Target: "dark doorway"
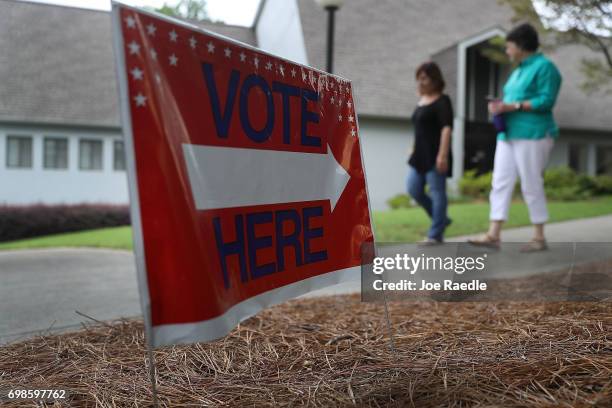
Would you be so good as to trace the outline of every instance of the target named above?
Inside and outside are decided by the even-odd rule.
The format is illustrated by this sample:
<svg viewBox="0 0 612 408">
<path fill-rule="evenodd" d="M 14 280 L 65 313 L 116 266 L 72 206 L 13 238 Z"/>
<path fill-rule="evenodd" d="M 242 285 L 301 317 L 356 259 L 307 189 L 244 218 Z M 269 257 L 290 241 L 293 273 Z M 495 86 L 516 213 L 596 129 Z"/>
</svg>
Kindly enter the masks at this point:
<svg viewBox="0 0 612 408">
<path fill-rule="evenodd" d="M 505 63 L 503 49 L 501 49 L 499 39 L 485 41 L 468 48 L 467 55 L 465 142 L 464 170 L 476 169 L 478 175 L 492 170 L 496 139 L 496 132 L 487 109 L 487 95 L 501 98 L 503 85 L 510 67 Z"/>
</svg>

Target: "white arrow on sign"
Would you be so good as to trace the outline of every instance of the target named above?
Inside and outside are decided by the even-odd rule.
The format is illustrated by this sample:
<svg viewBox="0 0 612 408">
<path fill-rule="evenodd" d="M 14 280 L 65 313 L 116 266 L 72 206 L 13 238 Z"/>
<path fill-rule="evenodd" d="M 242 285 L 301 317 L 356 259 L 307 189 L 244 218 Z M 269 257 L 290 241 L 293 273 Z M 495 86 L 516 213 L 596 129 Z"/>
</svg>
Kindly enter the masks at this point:
<svg viewBox="0 0 612 408">
<path fill-rule="evenodd" d="M 328 147 L 326 154 L 281 151 L 183 144 L 183 151 L 194 201 L 198 210 L 203 210 L 278 203 L 310 201 L 329 199 L 332 212 L 350 177 L 344 168 L 338 163 Z"/>
</svg>

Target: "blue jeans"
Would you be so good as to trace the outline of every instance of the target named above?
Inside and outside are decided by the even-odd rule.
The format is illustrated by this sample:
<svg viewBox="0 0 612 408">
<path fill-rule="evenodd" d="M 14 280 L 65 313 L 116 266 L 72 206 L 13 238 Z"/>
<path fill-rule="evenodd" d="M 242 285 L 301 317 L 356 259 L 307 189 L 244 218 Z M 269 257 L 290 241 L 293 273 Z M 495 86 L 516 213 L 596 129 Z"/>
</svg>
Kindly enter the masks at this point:
<svg viewBox="0 0 612 408">
<path fill-rule="evenodd" d="M 424 174 L 418 172 L 410 165 L 407 180 L 407 188 L 408 192 L 414 199 L 427 213 L 432 220 L 432 223 L 427 237 L 443 241 L 443 234 L 445 229 L 451 221 L 447 216 L 446 175 L 441 174 L 434 168 Z M 429 195 L 425 193 L 425 187 L 426 183 L 429 187 Z"/>
</svg>

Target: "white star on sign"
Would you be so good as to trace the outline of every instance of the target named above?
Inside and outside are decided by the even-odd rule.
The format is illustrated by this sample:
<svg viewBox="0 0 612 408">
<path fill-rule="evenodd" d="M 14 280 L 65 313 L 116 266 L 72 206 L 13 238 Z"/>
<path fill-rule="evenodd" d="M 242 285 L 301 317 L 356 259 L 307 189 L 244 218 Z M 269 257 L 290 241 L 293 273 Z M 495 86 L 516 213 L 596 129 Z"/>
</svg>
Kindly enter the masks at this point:
<svg viewBox="0 0 612 408">
<path fill-rule="evenodd" d="M 352 136 L 356 136 L 356 132 L 355 128 L 352 128 L 351 133 Z"/>
<path fill-rule="evenodd" d="M 240 53 L 240 58 L 241 62 L 245 62 L 246 58 L 246 54 L 243 52 Z"/>
<path fill-rule="evenodd" d="M 147 97 L 145 96 L 141 93 L 140 93 L 134 97 L 135 103 L 136 101 L 136 106 L 141 107 L 141 106 L 145 106 L 145 104 Z"/>
<path fill-rule="evenodd" d="M 232 50 L 230 48 L 226 48 L 225 47 L 224 52 L 226 58 L 230 58 L 231 56 Z"/>
<path fill-rule="evenodd" d="M 291 71 L 291 76 L 294 77 L 296 76 L 296 72 L 295 68 L 292 68 Z"/>
<path fill-rule="evenodd" d="M 340 113 L 338 116 L 338 121 L 342 121 L 342 116 Z"/>
<path fill-rule="evenodd" d="M 173 30 L 169 33 L 170 41 L 175 42 L 177 41 L 178 35 L 175 30 Z"/>
<path fill-rule="evenodd" d="M 335 100 L 333 96 L 330 98 L 330 104 L 332 104 L 332 106 L 335 102 Z"/>
<path fill-rule="evenodd" d="M 143 78 L 143 71 L 136 67 L 129 72 L 132 74 L 134 80 L 142 80 Z"/>
<path fill-rule="evenodd" d="M 132 42 L 128 44 L 128 46 L 130 50 L 130 54 L 139 54 L 140 49 L 140 45 L 134 41 L 132 41 Z"/>
<path fill-rule="evenodd" d="M 193 49 L 195 49 L 197 44 L 197 41 L 193 36 L 189 39 L 190 47 Z"/>
<path fill-rule="evenodd" d="M 257 69 L 259 65 L 259 61 L 258 57 L 255 57 L 253 61 L 254 64 Z"/>
<path fill-rule="evenodd" d="M 348 100 L 347 105 L 349 109 L 353 106 L 352 105 L 351 101 L 349 101 Z"/>
<path fill-rule="evenodd" d="M 349 121 L 349 122 L 353 122 L 354 121 L 354 117 L 351 115 L 348 117 Z"/>
<path fill-rule="evenodd" d="M 280 74 L 284 77 L 285 75 L 284 71 L 284 67 L 281 65 L 279 65 L 279 70 Z"/>
<path fill-rule="evenodd" d="M 211 41 L 209 41 L 208 45 L 207 43 L 207 48 L 209 53 L 214 53 L 215 46 L 213 42 Z"/>
<path fill-rule="evenodd" d="M 308 76 L 307 77 L 307 73 L 303 71 L 302 72 L 302 81 L 306 81 Z"/>
<path fill-rule="evenodd" d="M 272 63 L 268 61 L 266 64 L 266 68 L 267 70 L 271 70 L 272 66 Z"/>
<path fill-rule="evenodd" d="M 125 20 L 126 20 L 126 23 L 129 28 L 135 28 L 135 21 L 133 17 L 132 16 L 128 16 Z"/>
<path fill-rule="evenodd" d="M 153 49 L 151 49 L 150 52 L 152 59 L 156 60 L 157 58 L 157 52 Z"/>
<path fill-rule="evenodd" d="M 157 27 L 153 24 L 151 23 L 146 27 L 147 29 L 147 34 L 153 36 L 155 35 Z"/>
<path fill-rule="evenodd" d="M 177 66 L 178 58 L 174 55 L 176 54 L 172 54 L 169 58 L 169 62 L 171 66 Z"/>
</svg>

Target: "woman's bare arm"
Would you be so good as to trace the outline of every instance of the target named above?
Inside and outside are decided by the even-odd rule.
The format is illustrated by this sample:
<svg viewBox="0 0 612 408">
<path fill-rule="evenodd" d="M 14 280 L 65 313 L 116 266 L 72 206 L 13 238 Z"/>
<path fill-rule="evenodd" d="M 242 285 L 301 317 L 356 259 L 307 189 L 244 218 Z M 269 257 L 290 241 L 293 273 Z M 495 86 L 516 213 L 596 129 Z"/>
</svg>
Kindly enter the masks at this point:
<svg viewBox="0 0 612 408">
<path fill-rule="evenodd" d="M 450 148 L 450 144 L 452 129 L 449 125 L 442 128 L 440 139 L 440 144 L 438 153 L 436 161 L 436 166 L 439 172 L 443 173 L 448 170 L 448 160 Z"/>
</svg>

